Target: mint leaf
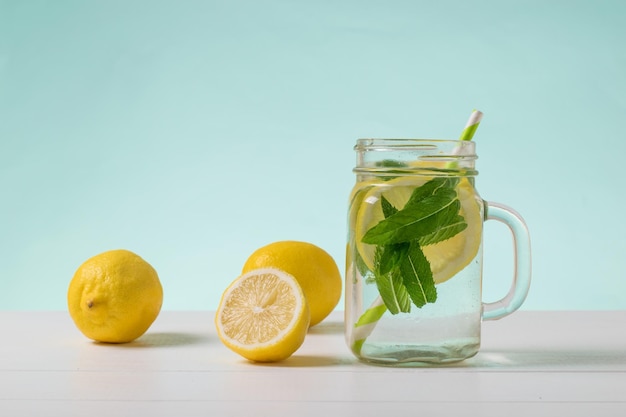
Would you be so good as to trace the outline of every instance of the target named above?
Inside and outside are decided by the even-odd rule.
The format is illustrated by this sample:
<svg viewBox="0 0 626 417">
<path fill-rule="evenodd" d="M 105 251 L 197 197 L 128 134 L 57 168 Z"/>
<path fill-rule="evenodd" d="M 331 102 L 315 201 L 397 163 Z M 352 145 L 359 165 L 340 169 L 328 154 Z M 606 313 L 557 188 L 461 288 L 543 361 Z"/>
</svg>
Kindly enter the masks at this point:
<svg viewBox="0 0 626 417">
<path fill-rule="evenodd" d="M 402 261 L 403 257 L 407 254 L 409 247 L 409 243 L 400 243 L 400 244 L 377 246 L 376 249 L 374 263 L 375 261 L 375 274 L 383 275 L 388 273 L 397 265 Z"/>
<path fill-rule="evenodd" d="M 391 313 L 410 312 L 411 303 L 420 308 L 426 304 L 436 302 L 437 293 L 430 264 L 422 251 L 422 247 L 449 239 L 464 230 L 467 226 L 464 218 L 459 213 L 461 205 L 455 190 L 459 180 L 444 177 L 431 180 L 414 190 L 403 208 L 398 210 L 382 195 L 380 201 L 384 219 L 367 231 L 361 241 L 365 243 L 376 245 L 374 260 L 374 279 L 383 302 Z"/>
<path fill-rule="evenodd" d="M 384 218 L 387 218 L 394 214 L 398 212 L 398 209 L 395 208 L 384 196 L 381 196 L 381 206 L 383 213 Z"/>
<path fill-rule="evenodd" d="M 407 165 L 407 164 L 403 162 L 391 159 L 384 159 L 384 160 L 376 162 L 375 165 L 377 167 L 395 167 L 399 168 L 408 166 Z"/>
<path fill-rule="evenodd" d="M 412 301 L 417 307 L 421 307 L 427 303 L 434 303 L 437 298 L 437 294 L 429 262 L 425 256 L 418 242 L 412 242 L 409 247 L 408 251 L 408 255 L 404 257 L 400 266 L 400 271 L 403 278 L 403 283 Z"/>
<path fill-rule="evenodd" d="M 400 312 L 410 312 L 411 300 L 418 308 L 428 303 L 436 302 L 437 294 L 429 262 L 423 253 L 418 242 L 414 242 L 377 247 L 375 262 L 377 266 L 375 273 L 375 279 L 381 298 L 391 313 L 396 314 Z"/>
<path fill-rule="evenodd" d="M 383 301 L 390 313 L 395 314 L 402 312 L 410 312 L 411 306 L 411 299 L 407 289 L 403 283 L 403 279 L 401 275 L 398 274 L 397 270 L 395 270 L 383 275 L 376 275 L 376 282 L 379 293 Z"/>
<path fill-rule="evenodd" d="M 414 204 L 401 210 L 380 222 L 365 233 L 362 239 L 363 243 L 381 245 L 408 242 L 431 234 L 446 226 L 445 221 L 459 212 L 460 204 L 453 189 L 440 189 L 437 193 L 422 199 L 418 204 Z"/>
<path fill-rule="evenodd" d="M 379 293 L 388 310 L 393 314 L 397 314 L 401 312 L 410 312 L 411 306 L 411 300 L 406 287 L 404 286 L 402 277 L 398 273 L 396 266 L 400 264 L 403 258 L 407 253 L 409 245 L 405 243 L 400 244 L 376 246 L 374 262 L 375 266 L 374 275 Z M 381 207 L 385 218 L 393 215 L 399 211 L 382 195 L 381 202 Z"/>
<path fill-rule="evenodd" d="M 449 224 L 441 227 L 433 233 L 424 236 L 419 239 L 420 246 L 426 246 L 438 243 L 448 239 L 452 237 L 461 232 L 467 228 L 467 224 L 462 216 L 457 214 L 454 220 L 451 219 Z"/>
<path fill-rule="evenodd" d="M 416 188 L 415 188 L 406 204 L 404 208 L 408 208 L 413 205 L 418 203 L 425 198 L 437 193 L 441 189 L 446 189 L 454 191 L 454 189 L 458 183 L 458 179 L 450 178 L 445 178 L 441 177 L 439 178 L 435 178 Z"/>
<path fill-rule="evenodd" d="M 354 259 L 353 261 L 356 266 L 356 267 L 359 272 L 366 280 L 366 282 L 369 282 L 370 275 L 372 274 L 363 258 L 358 250 L 354 250 L 353 253 Z"/>
<path fill-rule="evenodd" d="M 408 165 L 406 163 L 391 159 L 386 159 L 375 163 L 376 168 L 383 168 L 386 175 L 381 177 L 382 181 L 389 181 L 393 179 L 399 176 L 393 176 L 389 174 L 395 174 L 402 175 L 406 172 L 405 169 Z"/>
</svg>

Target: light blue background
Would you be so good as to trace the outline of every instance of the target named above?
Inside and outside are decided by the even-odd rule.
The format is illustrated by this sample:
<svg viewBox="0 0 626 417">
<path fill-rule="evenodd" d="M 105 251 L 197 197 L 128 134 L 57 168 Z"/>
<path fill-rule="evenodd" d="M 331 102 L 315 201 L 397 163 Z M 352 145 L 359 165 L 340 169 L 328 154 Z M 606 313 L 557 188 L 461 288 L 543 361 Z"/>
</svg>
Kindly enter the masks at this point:
<svg viewBox="0 0 626 417">
<path fill-rule="evenodd" d="M 532 234 L 534 270 L 532 288 L 524 309 L 626 309 L 624 194 L 623 164 L 626 147 L 626 2 L 618 0 L 558 1 L 162 1 L 0 1 L 0 309 L 66 309 L 66 288 L 76 268 L 87 258 L 108 249 L 127 248 L 141 255 L 158 270 L 165 290 L 164 309 L 215 309 L 223 289 L 237 276 L 247 256 L 260 245 L 283 239 L 307 240 L 328 250 L 343 270 L 347 198 L 353 183 L 354 143 L 358 137 L 457 137 L 473 107 L 486 113 L 477 135 L 480 174 L 477 183 L 483 197 L 513 206 L 524 215 Z M 487 224 L 485 240 L 485 298 L 492 301 L 507 291 L 512 262 L 510 240 L 503 226 Z"/>
</svg>

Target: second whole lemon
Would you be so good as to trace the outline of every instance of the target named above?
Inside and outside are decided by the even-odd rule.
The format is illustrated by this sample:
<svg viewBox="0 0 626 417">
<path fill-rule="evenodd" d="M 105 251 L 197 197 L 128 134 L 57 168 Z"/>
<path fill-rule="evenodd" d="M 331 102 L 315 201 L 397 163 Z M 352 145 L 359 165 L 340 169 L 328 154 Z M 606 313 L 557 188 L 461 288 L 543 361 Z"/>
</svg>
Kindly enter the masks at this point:
<svg viewBox="0 0 626 417">
<path fill-rule="evenodd" d="M 303 291 L 308 303 L 310 311 L 310 327 L 318 324 L 331 313 L 340 300 L 342 289 L 342 279 L 337 265 L 331 255 L 321 248 L 311 243 L 298 241 L 278 241 L 259 248 L 249 256 L 244 265 L 242 274 L 260 268 L 274 268 L 282 270 L 295 277 Z"/>
<path fill-rule="evenodd" d="M 151 265 L 138 255 L 127 250 L 111 250 L 97 255 L 84 262 L 76 271 L 70 283 L 67 295 L 69 313 L 79 330 L 87 337 L 99 342 L 118 343 L 130 342 L 145 333 L 159 314 L 163 299 L 163 290 L 156 271 Z"/>
</svg>

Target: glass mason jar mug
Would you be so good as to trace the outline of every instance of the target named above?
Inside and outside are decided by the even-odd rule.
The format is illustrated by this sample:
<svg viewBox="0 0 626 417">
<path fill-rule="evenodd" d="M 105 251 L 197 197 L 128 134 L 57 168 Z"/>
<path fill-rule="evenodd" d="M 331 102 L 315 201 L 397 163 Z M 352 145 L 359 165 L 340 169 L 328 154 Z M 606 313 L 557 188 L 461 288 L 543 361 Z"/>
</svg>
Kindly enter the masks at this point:
<svg viewBox="0 0 626 417">
<path fill-rule="evenodd" d="M 475 142 L 447 140 L 394 139 L 359 139 L 355 148 L 357 153 L 356 182 L 350 197 L 348 239 L 346 265 L 345 324 L 346 340 L 354 355 L 362 361 L 382 364 L 443 363 L 459 361 L 475 355 L 479 350 L 481 321 L 501 318 L 518 309 L 525 299 L 530 285 L 531 267 L 530 239 L 524 220 L 513 210 L 503 205 L 482 200 L 476 191 Z M 497 302 L 483 303 L 482 296 L 483 221 L 491 219 L 505 223 L 512 232 L 515 252 L 513 282 L 508 294 Z"/>
</svg>

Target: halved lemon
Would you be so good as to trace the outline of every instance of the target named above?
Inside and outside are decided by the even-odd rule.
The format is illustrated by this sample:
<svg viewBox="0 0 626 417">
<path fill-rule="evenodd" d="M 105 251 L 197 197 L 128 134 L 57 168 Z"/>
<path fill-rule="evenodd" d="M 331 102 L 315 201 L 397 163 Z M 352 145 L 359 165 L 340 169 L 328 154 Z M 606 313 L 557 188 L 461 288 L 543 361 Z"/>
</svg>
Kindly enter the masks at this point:
<svg viewBox="0 0 626 417">
<path fill-rule="evenodd" d="M 310 318 L 309 308 L 302 290 L 294 277 L 280 269 L 267 268 L 250 271 L 236 279 L 225 291 L 220 302 L 215 318 L 218 337 L 227 347 L 249 360 L 260 362 L 273 362 L 288 358 L 302 345 L 308 329 Z"/>
<path fill-rule="evenodd" d="M 478 196 L 468 178 L 462 178 L 456 188 L 457 194 L 461 204 L 459 214 L 463 216 L 467 224 L 467 228 L 451 238 L 436 244 L 424 246 L 422 250 L 430 263 L 435 283 L 439 284 L 451 278 L 468 265 L 476 255 L 480 247 L 482 232 L 482 201 Z M 374 263 L 375 245 L 363 244 L 362 239 L 368 230 L 384 219 L 381 203 L 382 196 L 398 210 L 402 209 L 415 189 L 432 178 L 422 176 L 412 177 L 405 176 L 387 181 L 382 181 L 374 186 L 368 185 L 366 193 L 360 201 L 360 207 L 355 214 L 355 240 L 358 253 L 369 270 L 374 270 Z"/>
</svg>

